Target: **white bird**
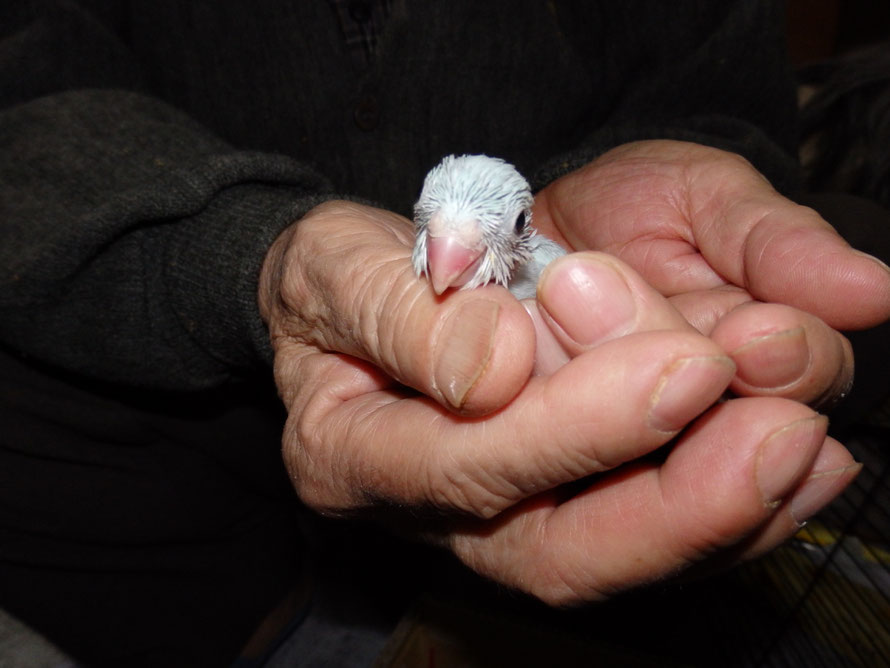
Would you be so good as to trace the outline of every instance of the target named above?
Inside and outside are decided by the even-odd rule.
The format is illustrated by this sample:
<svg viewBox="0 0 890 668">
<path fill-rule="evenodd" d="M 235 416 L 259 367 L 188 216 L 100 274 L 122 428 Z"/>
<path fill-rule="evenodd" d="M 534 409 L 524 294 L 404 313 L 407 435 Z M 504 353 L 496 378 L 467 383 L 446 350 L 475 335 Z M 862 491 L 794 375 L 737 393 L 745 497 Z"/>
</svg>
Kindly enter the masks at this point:
<svg viewBox="0 0 890 668">
<path fill-rule="evenodd" d="M 481 155 L 448 155 L 427 174 L 420 196 L 414 207 L 416 238 L 412 259 L 416 274 L 428 276 L 437 295 L 451 287 L 474 288 L 492 281 L 508 287 L 517 299 L 535 297 L 538 276 L 549 263 L 566 252 L 560 245 L 537 234 L 531 225 L 533 196 L 527 182 L 512 165 L 500 159 Z"/>
</svg>

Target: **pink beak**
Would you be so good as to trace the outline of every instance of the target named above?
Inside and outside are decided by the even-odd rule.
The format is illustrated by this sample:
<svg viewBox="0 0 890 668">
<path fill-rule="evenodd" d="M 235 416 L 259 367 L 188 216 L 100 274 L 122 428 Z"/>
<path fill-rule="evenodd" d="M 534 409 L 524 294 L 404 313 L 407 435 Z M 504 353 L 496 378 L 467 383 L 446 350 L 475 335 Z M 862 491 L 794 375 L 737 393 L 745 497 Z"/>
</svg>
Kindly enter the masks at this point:
<svg viewBox="0 0 890 668">
<path fill-rule="evenodd" d="M 452 237 L 429 237 L 427 241 L 427 256 L 429 276 L 435 292 L 438 296 L 450 287 L 459 287 L 468 281 L 473 275 L 483 254 L 481 249 L 469 249 Z"/>
</svg>

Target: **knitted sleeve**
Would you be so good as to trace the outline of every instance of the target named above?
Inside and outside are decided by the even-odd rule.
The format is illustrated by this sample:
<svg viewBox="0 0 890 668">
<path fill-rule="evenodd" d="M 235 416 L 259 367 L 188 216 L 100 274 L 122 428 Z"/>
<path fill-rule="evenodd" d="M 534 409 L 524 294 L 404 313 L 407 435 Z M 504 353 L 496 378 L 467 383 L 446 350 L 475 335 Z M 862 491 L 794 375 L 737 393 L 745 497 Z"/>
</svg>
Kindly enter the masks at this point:
<svg viewBox="0 0 890 668">
<path fill-rule="evenodd" d="M 99 19 L 73 4 L 25 2 L 4 4 L 0 12 L 0 238 L 0 342 L 8 349 L 54 367 L 95 378 L 143 387 L 186 390 L 216 386 L 271 359 L 268 337 L 256 306 L 257 277 L 266 250 L 280 231 L 316 204 L 331 197 L 327 180 L 306 166 L 285 156 L 237 150 L 170 106 L 144 93 L 139 71 L 125 49 Z"/>
</svg>

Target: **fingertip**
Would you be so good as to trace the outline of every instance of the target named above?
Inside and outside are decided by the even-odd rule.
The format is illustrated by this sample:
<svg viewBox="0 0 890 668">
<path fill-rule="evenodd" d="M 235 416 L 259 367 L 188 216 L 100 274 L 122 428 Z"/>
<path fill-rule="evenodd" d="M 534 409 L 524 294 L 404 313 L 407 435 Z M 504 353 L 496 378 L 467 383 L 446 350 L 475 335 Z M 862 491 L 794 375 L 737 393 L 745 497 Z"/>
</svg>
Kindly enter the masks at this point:
<svg viewBox="0 0 890 668">
<path fill-rule="evenodd" d="M 783 224 L 764 225 L 752 232 L 747 244 L 746 273 L 750 281 L 749 289 L 754 296 L 763 301 L 784 303 L 814 314 L 836 329 L 855 330 L 873 327 L 890 318 L 890 273 L 884 264 L 875 258 L 852 248 L 828 224 L 812 211 L 807 210 L 811 214 Z M 795 212 L 786 212 L 789 217 Z"/>
<path fill-rule="evenodd" d="M 672 503 L 673 512 L 680 513 L 696 502 L 695 522 L 686 522 L 687 538 L 692 544 L 705 535 L 728 537 L 749 533 L 771 517 L 782 502 L 789 497 L 817 460 L 825 439 L 825 421 L 816 413 L 800 403 L 778 398 L 741 398 L 722 403 L 706 414 L 671 453 L 662 469 L 662 492 Z"/>
<path fill-rule="evenodd" d="M 592 345 L 628 333 L 637 322 L 637 306 L 623 269 L 615 259 L 598 253 L 580 252 L 560 258 L 548 266 L 539 282 L 538 295 L 540 306 L 546 314 L 557 335 L 564 339 L 567 345 L 577 352 Z"/>
<path fill-rule="evenodd" d="M 862 467 L 842 444 L 830 437 L 826 437 L 808 476 L 804 479 L 786 502 L 776 509 L 775 514 L 746 541 L 741 544 L 736 559 L 742 561 L 759 557 L 777 547 L 803 527 L 810 518 L 841 494 L 860 472 Z"/>
<path fill-rule="evenodd" d="M 857 267 L 856 277 L 853 290 L 858 294 L 872 297 L 870 301 L 862 300 L 862 304 L 848 320 L 835 326 L 845 329 L 864 329 L 878 325 L 890 318 L 890 268 L 878 258 L 855 249 L 850 249 Z"/>
<path fill-rule="evenodd" d="M 860 330 L 876 326 L 890 318 L 890 275 L 881 263 L 870 256 L 848 247 L 842 252 L 819 258 L 817 271 L 819 275 L 813 277 L 811 292 L 808 296 L 812 302 L 809 308 L 803 309 L 820 316 L 828 325 L 841 330 Z"/>
<path fill-rule="evenodd" d="M 483 415 L 501 408 L 517 395 L 531 374 L 534 363 L 535 339 L 534 327 L 525 309 L 503 289 L 491 285 L 470 292 L 453 294 L 448 298 L 455 303 L 438 333 L 434 346 L 434 364 L 433 375 L 434 387 L 447 407 L 463 415 Z"/>
<path fill-rule="evenodd" d="M 737 307 L 725 315 L 711 333 L 713 340 L 726 350 L 738 366 L 738 372 L 730 389 L 742 396 L 781 396 L 819 406 L 829 406 L 849 390 L 853 375 L 853 356 L 849 341 L 816 317 L 789 306 L 749 302 Z"/>
<path fill-rule="evenodd" d="M 789 505 L 789 512 L 794 522 L 799 526 L 803 525 L 807 520 L 838 497 L 843 491 L 859 474 L 863 465 L 855 461 L 851 453 L 838 442 L 830 438 L 826 438 L 823 446 L 808 476 L 795 492 Z"/>
</svg>

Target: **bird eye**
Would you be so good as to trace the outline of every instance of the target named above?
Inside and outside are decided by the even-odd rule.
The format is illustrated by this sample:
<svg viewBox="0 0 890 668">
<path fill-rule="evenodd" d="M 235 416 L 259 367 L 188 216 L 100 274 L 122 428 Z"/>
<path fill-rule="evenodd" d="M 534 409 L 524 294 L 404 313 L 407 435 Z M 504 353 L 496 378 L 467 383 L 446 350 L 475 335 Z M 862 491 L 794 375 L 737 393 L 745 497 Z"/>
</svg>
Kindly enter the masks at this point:
<svg viewBox="0 0 890 668">
<path fill-rule="evenodd" d="M 518 234 L 524 231 L 527 223 L 526 215 L 524 211 L 519 213 L 515 222 L 515 232 Z"/>
</svg>

